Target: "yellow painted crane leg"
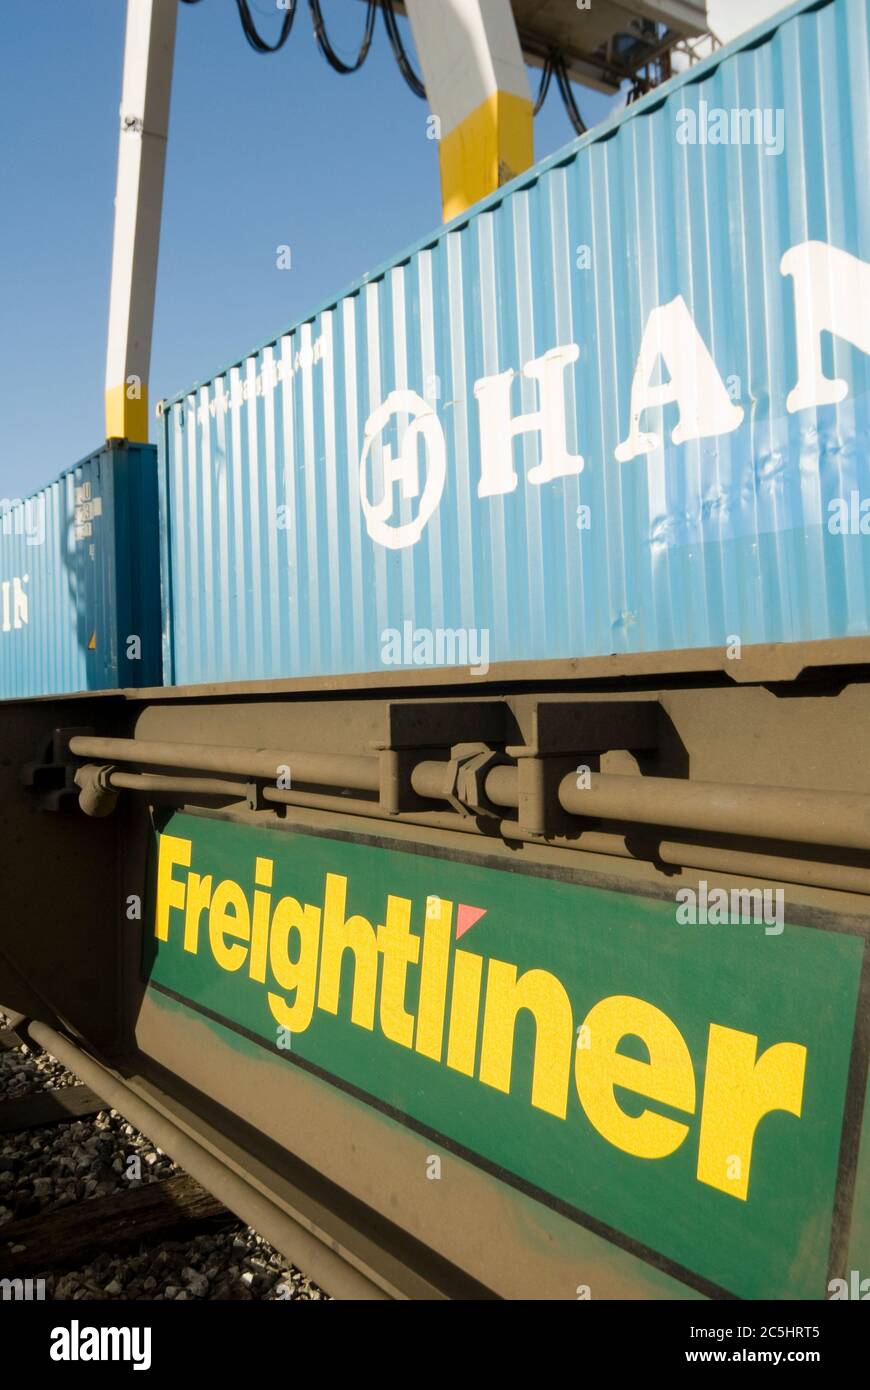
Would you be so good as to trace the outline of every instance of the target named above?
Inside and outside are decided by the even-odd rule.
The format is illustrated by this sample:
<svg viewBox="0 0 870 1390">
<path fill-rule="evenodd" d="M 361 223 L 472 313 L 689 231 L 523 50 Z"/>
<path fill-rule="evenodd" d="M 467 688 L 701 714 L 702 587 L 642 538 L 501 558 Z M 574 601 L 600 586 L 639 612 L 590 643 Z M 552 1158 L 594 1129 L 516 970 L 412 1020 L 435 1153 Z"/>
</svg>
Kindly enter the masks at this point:
<svg viewBox="0 0 870 1390">
<path fill-rule="evenodd" d="M 149 438 L 148 385 L 168 120 L 178 0 L 128 0 L 115 210 L 105 395 L 106 437 L 145 442 Z"/>
<path fill-rule="evenodd" d="M 431 109 L 440 126 L 440 165 L 444 221 L 449 221 L 534 163 L 533 130 L 533 104 L 510 0 L 427 0 L 405 0 Z"/>
</svg>

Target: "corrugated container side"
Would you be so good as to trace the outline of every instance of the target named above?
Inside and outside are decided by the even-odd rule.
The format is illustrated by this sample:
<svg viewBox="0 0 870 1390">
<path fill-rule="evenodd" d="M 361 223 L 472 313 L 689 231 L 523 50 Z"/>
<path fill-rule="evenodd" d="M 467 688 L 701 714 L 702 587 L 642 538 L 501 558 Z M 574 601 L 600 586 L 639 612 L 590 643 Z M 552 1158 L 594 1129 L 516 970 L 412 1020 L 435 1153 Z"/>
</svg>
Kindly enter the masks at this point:
<svg viewBox="0 0 870 1390">
<path fill-rule="evenodd" d="M 168 404 L 162 422 L 168 670 L 178 683 L 379 670 L 386 665 L 474 665 L 761 642 L 789 642 L 870 634 L 870 335 L 870 78 L 868 0 L 806 0 L 587 135 L 266 345 Z"/>
<path fill-rule="evenodd" d="M 7 699 L 161 683 L 158 505 L 156 449 L 149 444 L 110 445 L 92 454 L 28 499 L 4 499 L 0 514 L 0 698 Z"/>
</svg>

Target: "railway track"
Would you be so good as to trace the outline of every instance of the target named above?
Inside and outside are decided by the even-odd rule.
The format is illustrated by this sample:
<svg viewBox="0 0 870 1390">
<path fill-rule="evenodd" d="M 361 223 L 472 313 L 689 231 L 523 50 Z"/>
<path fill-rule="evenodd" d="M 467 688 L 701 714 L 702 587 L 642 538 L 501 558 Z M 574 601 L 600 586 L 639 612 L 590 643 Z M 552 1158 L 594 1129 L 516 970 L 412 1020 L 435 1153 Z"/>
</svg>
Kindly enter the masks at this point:
<svg viewBox="0 0 870 1390">
<path fill-rule="evenodd" d="M 175 1301 L 323 1299 L 327 1296 L 231 1212 L 50 1056 L 22 1046 L 15 1034 L 0 1030 L 0 1299 Z"/>
</svg>

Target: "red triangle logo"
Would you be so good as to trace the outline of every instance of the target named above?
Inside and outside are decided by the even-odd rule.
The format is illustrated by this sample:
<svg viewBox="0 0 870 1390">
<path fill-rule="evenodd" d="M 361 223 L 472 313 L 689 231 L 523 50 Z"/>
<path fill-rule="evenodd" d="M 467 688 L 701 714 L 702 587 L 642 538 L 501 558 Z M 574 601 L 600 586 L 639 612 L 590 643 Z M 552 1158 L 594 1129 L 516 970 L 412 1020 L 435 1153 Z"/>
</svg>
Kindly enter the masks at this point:
<svg viewBox="0 0 870 1390">
<path fill-rule="evenodd" d="M 455 938 L 458 940 L 486 914 L 487 910 L 461 903 L 457 907 Z"/>
</svg>

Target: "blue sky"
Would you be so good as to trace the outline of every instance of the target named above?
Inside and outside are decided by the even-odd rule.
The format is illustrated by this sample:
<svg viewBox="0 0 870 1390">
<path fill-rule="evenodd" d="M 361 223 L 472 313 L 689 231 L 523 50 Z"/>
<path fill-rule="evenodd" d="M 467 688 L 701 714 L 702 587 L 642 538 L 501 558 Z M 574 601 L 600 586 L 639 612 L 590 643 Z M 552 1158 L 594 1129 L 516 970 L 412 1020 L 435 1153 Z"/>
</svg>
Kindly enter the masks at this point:
<svg viewBox="0 0 870 1390">
<path fill-rule="evenodd" d="M 441 219 L 436 144 L 426 138 L 427 105 L 408 90 L 393 59 L 380 15 L 369 59 L 359 74 L 339 77 L 317 51 L 305 0 L 288 43 L 278 55 L 256 55 L 245 42 L 234 0 L 204 0 L 196 5 L 180 4 L 164 201 L 150 389 L 152 401 L 176 393 L 247 350 L 438 225 Z M 0 496 L 28 495 L 102 443 L 103 390 L 125 7 L 124 0 L 27 0 L 4 13 L 4 40 L 0 62 L 0 119 L 5 135 L 0 163 L 3 210 L 0 219 Z M 341 56 L 349 57 L 358 45 L 366 10 L 345 0 L 322 0 L 329 34 Z M 574 137 L 554 82 L 536 126 L 536 156 L 544 157 Z M 251 10 L 265 38 L 277 29 L 274 0 L 251 0 Z M 577 88 L 580 107 L 590 122 L 606 115 L 610 99 Z M 276 247 L 291 246 L 293 270 L 276 269 Z"/>
</svg>

